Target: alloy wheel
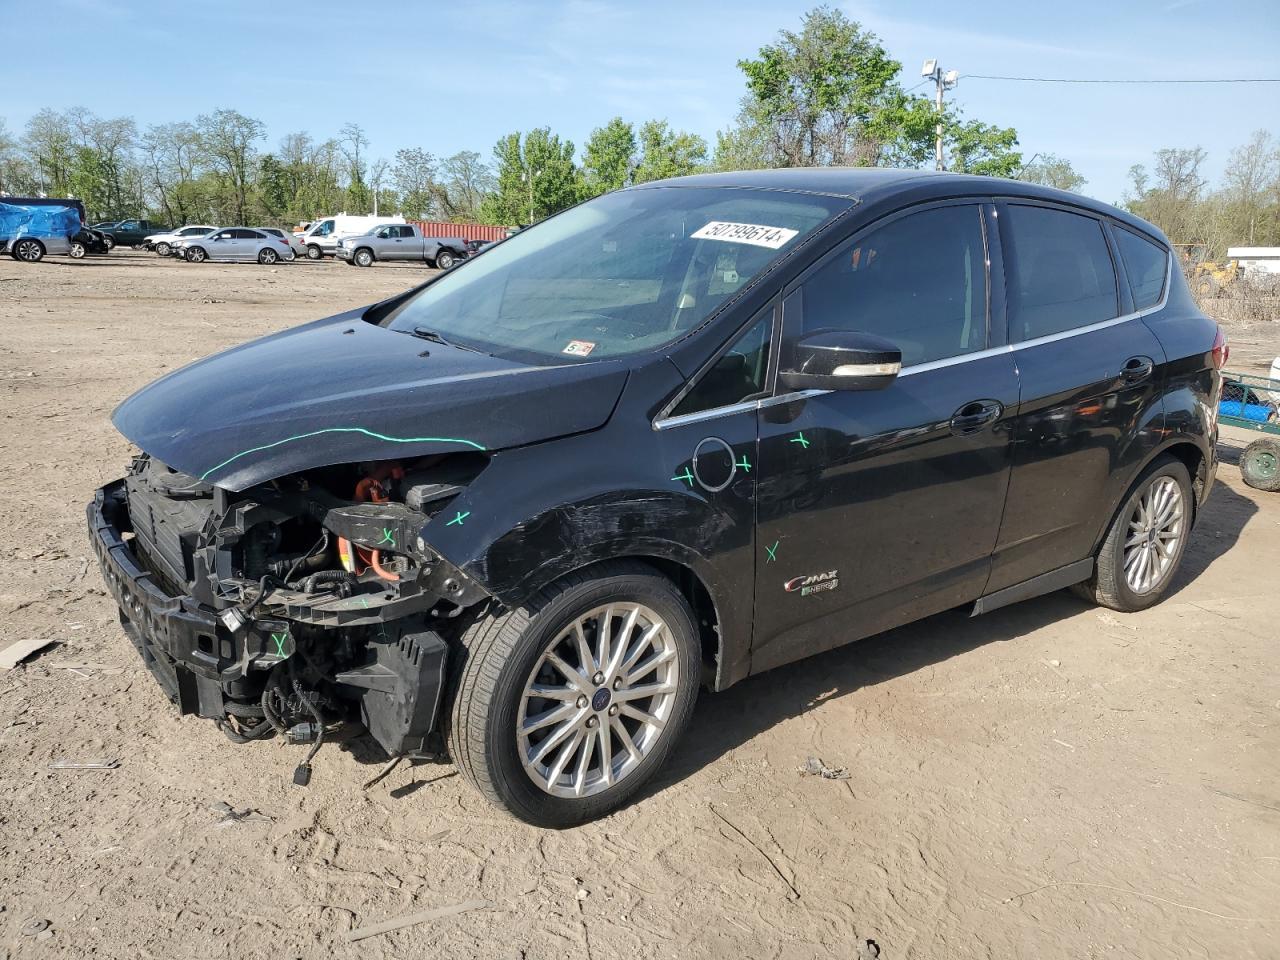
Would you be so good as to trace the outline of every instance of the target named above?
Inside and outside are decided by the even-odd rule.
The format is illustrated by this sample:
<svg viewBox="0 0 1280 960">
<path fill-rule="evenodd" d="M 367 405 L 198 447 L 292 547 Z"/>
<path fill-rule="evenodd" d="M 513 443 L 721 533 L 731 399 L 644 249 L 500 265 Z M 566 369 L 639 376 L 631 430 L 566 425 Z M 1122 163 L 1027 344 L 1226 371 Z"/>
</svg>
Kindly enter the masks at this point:
<svg viewBox="0 0 1280 960">
<path fill-rule="evenodd" d="M 675 705 L 679 683 L 677 647 L 669 627 L 655 611 L 638 603 L 618 602 L 592 609 L 564 628 L 541 655 L 526 681 L 516 721 L 517 748 L 522 765 L 534 784 L 553 796 L 573 798 L 590 796 L 611 788 L 634 771 L 662 737 Z"/>
<path fill-rule="evenodd" d="M 1186 518 L 1181 487 L 1173 477 L 1160 476 L 1143 492 L 1129 518 L 1124 551 L 1124 573 L 1127 586 L 1136 594 L 1143 595 L 1161 586 L 1170 573 L 1179 554 Z"/>
</svg>

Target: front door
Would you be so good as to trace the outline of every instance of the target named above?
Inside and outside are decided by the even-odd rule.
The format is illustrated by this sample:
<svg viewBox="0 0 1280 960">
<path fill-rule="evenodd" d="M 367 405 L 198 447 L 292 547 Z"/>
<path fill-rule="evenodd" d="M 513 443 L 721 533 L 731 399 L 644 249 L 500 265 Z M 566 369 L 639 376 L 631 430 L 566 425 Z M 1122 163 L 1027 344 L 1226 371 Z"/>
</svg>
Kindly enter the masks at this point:
<svg viewBox="0 0 1280 960">
<path fill-rule="evenodd" d="M 1010 473 L 1010 433 L 1018 399 L 1018 371 L 1000 336 L 989 336 L 987 222 L 981 203 L 943 204 L 899 215 L 858 235 L 822 260 L 784 300 L 784 347 L 806 333 L 834 329 L 858 330 L 895 341 L 903 353 L 903 371 L 889 387 L 876 391 L 807 392 L 773 397 L 760 408 L 755 632 L 751 668 L 753 673 L 976 599 L 985 589 Z"/>
</svg>

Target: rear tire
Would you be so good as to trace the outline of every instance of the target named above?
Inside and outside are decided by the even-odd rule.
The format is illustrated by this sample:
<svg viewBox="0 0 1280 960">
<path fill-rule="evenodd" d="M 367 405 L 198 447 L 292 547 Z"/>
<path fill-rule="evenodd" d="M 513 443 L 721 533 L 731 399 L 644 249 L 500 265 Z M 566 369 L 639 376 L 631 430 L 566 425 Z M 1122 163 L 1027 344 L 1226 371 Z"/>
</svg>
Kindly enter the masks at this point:
<svg viewBox="0 0 1280 960">
<path fill-rule="evenodd" d="M 272 265 L 278 262 L 280 258 L 278 254 L 273 250 L 269 248 L 264 248 L 259 253 L 257 259 L 260 264 L 268 265 Z"/>
<path fill-rule="evenodd" d="M 1265 492 L 1280 492 L 1280 442 L 1269 438 L 1259 438 L 1248 445 L 1242 453 L 1239 463 L 1242 478 L 1247 485 Z"/>
<path fill-rule="evenodd" d="M 37 240 L 25 238 L 14 242 L 12 246 L 12 255 L 15 260 L 30 263 L 40 262 L 45 255 L 44 245 Z"/>
<path fill-rule="evenodd" d="M 446 715 L 448 750 L 463 774 L 489 801 L 513 816 L 537 826 L 563 828 L 600 817 L 630 799 L 661 767 L 689 720 L 697 695 L 701 648 L 692 611 L 673 583 L 652 568 L 639 562 L 606 562 L 568 576 L 540 592 L 523 607 L 479 618 L 463 633 L 452 673 L 452 700 Z M 561 715 L 532 728 L 530 718 L 549 717 L 553 711 Z"/>
<path fill-rule="evenodd" d="M 438 269 L 447 270 L 453 267 L 456 261 L 455 255 L 450 250 L 442 250 L 438 252 L 435 262 L 435 265 Z"/>
<path fill-rule="evenodd" d="M 1097 555 L 1093 577 L 1072 589 L 1086 600 L 1122 612 L 1135 612 L 1150 607 L 1159 601 L 1176 575 L 1186 548 L 1194 517 L 1195 501 L 1188 470 L 1182 462 L 1163 455 L 1147 467 L 1132 488 L 1114 517 Z"/>
<path fill-rule="evenodd" d="M 81 259 L 85 257 L 87 251 L 83 243 L 76 241 L 72 241 L 68 254 L 72 259 Z"/>
<path fill-rule="evenodd" d="M 322 260 L 323 256 L 323 252 L 320 247 L 314 244 L 309 244 L 307 247 L 307 258 L 314 261 Z"/>
</svg>

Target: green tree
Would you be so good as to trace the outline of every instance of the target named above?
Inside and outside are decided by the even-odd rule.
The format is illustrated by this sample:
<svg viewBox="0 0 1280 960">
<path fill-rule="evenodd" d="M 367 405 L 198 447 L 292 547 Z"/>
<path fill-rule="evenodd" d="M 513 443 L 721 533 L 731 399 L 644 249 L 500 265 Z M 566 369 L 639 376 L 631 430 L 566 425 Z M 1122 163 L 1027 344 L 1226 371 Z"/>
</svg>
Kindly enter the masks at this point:
<svg viewBox="0 0 1280 960">
<path fill-rule="evenodd" d="M 957 172 L 991 176 L 1012 177 L 1022 166 L 1021 154 L 1015 149 L 1018 143 L 1016 129 L 1002 128 L 976 121 L 961 122 L 957 115 L 950 115 L 944 123 L 944 155 L 949 157 L 948 169 Z"/>
<path fill-rule="evenodd" d="M 480 219 L 485 198 L 495 189 L 496 182 L 491 170 L 482 160 L 480 154 L 474 151 L 460 151 L 442 161 L 440 182 L 436 184 L 436 202 L 443 216 L 450 221 L 461 222 L 475 222 Z"/>
<path fill-rule="evenodd" d="M 1086 179 L 1073 169 L 1069 161 L 1052 154 L 1043 154 L 1027 164 L 1015 175 L 1016 179 L 1068 191 L 1077 192 L 1087 183 Z"/>
<path fill-rule="evenodd" d="M 583 168 L 583 177 L 587 195 L 593 196 L 621 188 L 629 184 L 635 167 L 638 144 L 632 124 L 614 116 L 604 127 L 594 129 L 584 149 Z"/>
<path fill-rule="evenodd" d="M 633 182 L 640 183 L 661 179 L 689 175 L 705 163 L 707 155 L 707 144 L 702 137 L 682 131 L 672 131 L 665 120 L 650 120 L 641 126 L 639 134 L 641 158 L 634 171 Z"/>
<path fill-rule="evenodd" d="M 537 128 L 522 136 L 519 132 L 502 137 L 495 146 L 496 190 L 484 200 L 481 213 L 486 222 L 506 224 L 530 223 L 560 211 L 576 202 L 582 192 L 580 172 L 573 161 L 574 147 L 571 141 L 563 141 L 547 128 Z"/>
<path fill-rule="evenodd" d="M 214 205 L 219 219 L 247 223 L 251 185 L 256 168 L 257 142 L 265 138 L 265 129 L 262 122 L 229 109 L 221 109 L 212 113 L 198 116 L 195 124 L 198 134 L 200 147 L 207 159 L 218 197 Z"/>
<path fill-rule="evenodd" d="M 435 158 L 428 152 L 418 147 L 401 149 L 397 151 L 392 169 L 392 179 L 401 198 L 402 212 L 407 216 L 423 219 L 430 219 L 436 215 L 436 202 L 438 191 L 436 182 L 437 168 Z"/>
</svg>

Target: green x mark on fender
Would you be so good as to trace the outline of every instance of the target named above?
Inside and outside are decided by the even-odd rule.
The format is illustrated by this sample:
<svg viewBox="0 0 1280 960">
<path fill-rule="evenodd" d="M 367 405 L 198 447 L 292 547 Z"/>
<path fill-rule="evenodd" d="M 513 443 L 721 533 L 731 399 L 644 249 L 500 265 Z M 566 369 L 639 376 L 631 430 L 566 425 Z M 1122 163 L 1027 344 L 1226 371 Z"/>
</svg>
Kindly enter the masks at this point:
<svg viewBox="0 0 1280 960">
<path fill-rule="evenodd" d="M 470 511 L 465 512 L 457 512 L 454 518 L 447 522 L 445 526 L 454 525 L 463 525 L 466 517 L 470 516 Z"/>
<path fill-rule="evenodd" d="M 671 480 L 676 481 L 687 481 L 691 489 L 694 484 L 695 479 L 690 470 L 686 465 L 682 474 L 672 477 Z"/>
<path fill-rule="evenodd" d="M 382 528 L 382 539 L 377 542 L 377 545 L 380 546 L 385 544 L 394 547 L 395 543 L 391 529 L 387 528 Z"/>
<path fill-rule="evenodd" d="M 285 644 L 289 638 L 289 634 L 287 631 L 283 633 L 270 633 L 271 640 L 276 644 L 276 654 L 281 657 L 289 656 L 285 649 Z"/>
<path fill-rule="evenodd" d="M 805 450 L 810 446 L 811 441 L 810 441 L 804 437 L 803 432 L 799 432 L 797 436 L 789 441 L 791 443 L 800 443 Z"/>
<path fill-rule="evenodd" d="M 776 562 L 776 551 L 781 541 L 776 541 L 772 546 L 766 546 L 767 558 L 766 562 Z"/>
<path fill-rule="evenodd" d="M 735 463 L 735 467 L 741 468 L 748 473 L 750 472 L 751 466 L 745 453 L 741 455 L 743 460 L 739 463 Z"/>
</svg>

